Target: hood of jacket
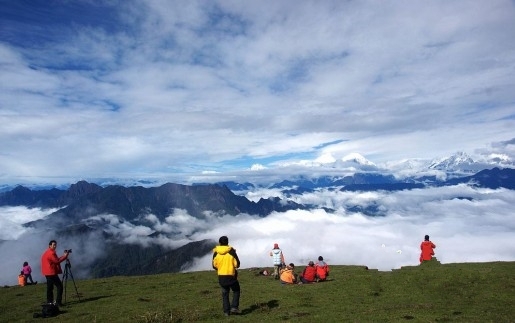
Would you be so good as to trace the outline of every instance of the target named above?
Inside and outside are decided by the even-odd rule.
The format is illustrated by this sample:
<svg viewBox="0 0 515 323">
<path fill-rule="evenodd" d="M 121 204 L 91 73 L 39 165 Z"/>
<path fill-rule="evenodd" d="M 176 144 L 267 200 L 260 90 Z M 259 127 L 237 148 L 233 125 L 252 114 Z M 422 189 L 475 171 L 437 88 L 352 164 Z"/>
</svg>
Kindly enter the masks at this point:
<svg viewBox="0 0 515 323">
<path fill-rule="evenodd" d="M 224 255 L 230 252 L 232 248 L 231 246 L 225 246 L 217 245 L 213 250 L 213 252 L 216 252 L 217 254 Z"/>
</svg>

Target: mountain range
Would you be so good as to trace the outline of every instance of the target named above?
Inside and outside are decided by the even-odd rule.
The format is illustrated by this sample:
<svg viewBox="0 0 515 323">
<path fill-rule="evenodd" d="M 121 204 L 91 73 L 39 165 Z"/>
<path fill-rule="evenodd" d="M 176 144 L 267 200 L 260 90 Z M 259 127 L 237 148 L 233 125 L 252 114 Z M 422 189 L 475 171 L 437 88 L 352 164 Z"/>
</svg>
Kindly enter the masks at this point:
<svg viewBox="0 0 515 323">
<path fill-rule="evenodd" d="M 79 223 L 97 214 L 112 214 L 120 216 L 125 220 L 137 223 L 141 220 L 142 215 L 152 214 L 162 221 L 168 216 L 173 209 L 179 209 L 186 210 L 192 217 L 203 218 L 206 212 L 233 215 L 244 213 L 252 215 L 265 216 L 273 211 L 283 212 L 292 209 L 300 209 L 304 207 L 291 201 L 281 201 L 277 198 L 267 199 L 261 199 L 257 202 L 250 201 L 244 197 L 234 194 L 228 187 L 215 184 L 189 186 L 180 184 L 169 183 L 156 187 L 145 188 L 140 186 L 130 187 L 115 185 L 104 187 L 84 181 L 79 181 L 66 190 L 62 190 L 54 188 L 47 190 L 32 190 L 22 186 L 18 186 L 12 190 L 0 194 L 0 206 L 20 206 L 46 208 L 60 208 L 46 219 L 36 221 L 26 224 L 35 227 L 60 228 Z"/>
<path fill-rule="evenodd" d="M 480 164 L 461 153 L 451 157 L 427 164 L 427 171 L 445 172 L 446 177 L 438 173 L 418 172 L 412 176 L 399 177 L 392 173 L 383 172 L 373 163 L 357 155 L 338 161 L 332 161 L 334 167 L 347 167 L 351 164 L 357 171 L 352 174 L 345 172 L 341 175 L 324 175 L 316 177 L 301 175 L 273 183 L 269 183 L 264 187 L 278 191 L 287 198 L 272 197 L 254 202 L 246 198 L 243 193 L 262 187 L 263 184 L 229 181 L 214 183 L 197 183 L 190 185 L 168 183 L 153 187 L 110 185 L 104 186 L 83 181 L 70 185 L 67 189 L 53 188 L 34 189 L 18 186 L 0 193 L 0 206 L 24 206 L 28 208 L 55 209 L 56 211 L 41 219 L 24 224 L 32 229 L 58 232 L 59 236 L 68 236 L 78 240 L 82 237 L 94 237 L 105 242 L 104 255 L 90 264 L 90 276 L 103 277 L 117 275 L 136 275 L 166 272 L 176 272 L 187 269 L 192 260 L 210 253 L 215 241 L 207 240 L 190 242 L 175 248 L 169 248 L 159 245 L 129 244 L 107 228 L 110 224 L 105 215 L 115 216 L 121 221 L 131 225 L 148 227 L 151 221 L 165 222 L 175 210 L 183 210 L 193 218 L 202 219 L 226 215 L 235 216 L 242 214 L 265 217 L 272 212 L 285 212 L 289 210 L 310 209 L 317 206 L 297 204 L 290 197 L 322 189 L 348 191 L 391 191 L 417 189 L 439 186 L 462 185 L 493 189 L 503 188 L 515 190 L 515 169 L 492 167 L 473 172 Z M 346 212 L 359 212 L 369 216 L 381 216 L 379 205 L 348 205 Z M 153 230 L 148 236 L 174 240 L 181 227 L 176 227 L 171 230 Z"/>
</svg>

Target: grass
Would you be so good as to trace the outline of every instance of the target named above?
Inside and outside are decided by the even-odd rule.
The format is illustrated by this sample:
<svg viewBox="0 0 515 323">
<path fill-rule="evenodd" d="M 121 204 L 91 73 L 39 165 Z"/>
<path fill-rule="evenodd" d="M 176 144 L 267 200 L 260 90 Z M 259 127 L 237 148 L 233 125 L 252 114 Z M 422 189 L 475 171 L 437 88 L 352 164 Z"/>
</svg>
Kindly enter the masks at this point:
<svg viewBox="0 0 515 323">
<path fill-rule="evenodd" d="M 0 322 L 103 322 L 141 322 L 146 323 L 169 322 L 406 322 L 515 322 L 515 262 L 467 263 L 441 265 L 436 260 L 414 267 L 407 267 L 389 272 L 369 270 L 362 266 L 331 266 L 330 281 L 312 284 L 284 286 L 272 278 L 258 275 L 259 269 L 241 269 L 239 277 L 242 288 L 240 307 L 242 314 L 228 317 L 223 316 L 220 291 L 215 271 L 82 280 L 76 280 L 78 295 L 72 281 L 68 281 L 66 300 L 68 304 L 61 308 L 62 314 L 52 318 L 33 318 L 33 314 L 42 310 L 40 305 L 45 298 L 46 288 L 45 283 L 29 286 L 7 286 L 0 288 Z M 304 268 L 298 267 L 297 273 Z"/>
</svg>

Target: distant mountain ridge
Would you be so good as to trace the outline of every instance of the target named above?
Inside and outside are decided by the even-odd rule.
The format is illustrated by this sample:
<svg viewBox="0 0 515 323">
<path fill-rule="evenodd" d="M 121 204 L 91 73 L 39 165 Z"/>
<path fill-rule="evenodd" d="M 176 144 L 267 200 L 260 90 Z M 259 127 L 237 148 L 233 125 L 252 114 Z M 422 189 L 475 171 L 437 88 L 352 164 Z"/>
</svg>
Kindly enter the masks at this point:
<svg viewBox="0 0 515 323">
<path fill-rule="evenodd" d="M 211 180 L 201 182 L 177 182 L 188 185 L 202 185 L 217 184 L 222 186 L 226 185 L 231 191 L 248 191 L 258 186 L 263 187 L 268 187 L 283 181 L 295 181 L 302 177 L 311 178 L 313 173 L 317 173 L 319 178 L 328 177 L 336 177 L 335 173 L 340 173 L 339 177 L 351 176 L 355 174 L 372 173 L 392 176 L 406 182 L 416 182 L 420 179 L 434 177 L 440 180 L 469 176 L 485 169 L 500 168 L 515 168 L 515 161 L 506 155 L 493 153 L 483 156 L 477 160 L 465 153 L 459 151 L 452 155 L 431 159 L 414 158 L 391 162 L 375 163 L 358 153 L 351 153 L 341 158 L 335 158 L 329 153 L 311 161 L 292 162 L 280 166 L 283 175 L 278 175 L 277 169 L 271 172 L 273 181 L 262 180 L 269 177 L 261 175 L 253 176 L 261 172 L 267 172 L 267 168 L 263 167 L 249 172 L 236 175 L 241 178 L 242 182 L 224 179 L 216 180 L 217 176 L 205 176 Z M 102 187 L 114 186 L 135 187 L 133 186 L 154 187 L 168 183 L 158 179 L 96 178 L 87 181 L 97 184 Z M 33 184 L 22 184 L 20 186 L 33 190 L 48 190 L 54 188 L 65 190 L 73 183 L 59 184 L 53 183 Z M 0 193 L 10 191 L 20 185 L 0 184 Z M 220 173 L 221 178 L 226 177 Z M 294 169 L 289 169 L 290 165 Z"/>
<path fill-rule="evenodd" d="M 151 214 L 164 223 L 176 209 L 184 210 L 193 218 L 205 218 L 206 214 L 235 216 L 242 213 L 263 217 L 274 211 L 281 212 L 297 209 L 310 209 L 317 206 L 302 205 L 289 200 L 276 197 L 264 199 L 254 202 L 241 195 L 236 195 L 230 188 L 238 190 L 251 190 L 257 187 L 250 183 L 225 182 L 221 184 L 209 184 L 187 185 L 168 183 L 160 186 L 147 188 L 140 186 L 126 187 L 118 185 L 110 185 L 106 187 L 80 180 L 65 190 L 55 188 L 40 190 L 32 190 L 22 186 L 0 193 L 0 206 L 25 206 L 29 208 L 55 208 L 59 209 L 43 219 L 31 222 L 25 225 L 41 230 L 52 230 L 59 231 L 61 236 L 69 236 L 74 240 L 94 234 L 98 240 L 105 242 L 105 256 L 88 265 L 95 277 L 103 277 L 113 275 L 137 275 L 162 272 L 175 272 L 186 269 L 195 257 L 201 257 L 209 253 L 214 245 L 214 241 L 192 241 L 172 250 L 156 245 L 129 244 L 121 242 L 117 236 L 105 230 L 107 223 L 98 219 L 98 215 L 114 215 L 131 224 L 145 226 L 145 215 Z M 286 197 L 322 189 L 349 191 L 395 191 L 464 184 L 476 187 L 495 189 L 502 188 L 513 190 L 515 186 L 515 168 L 494 168 L 482 170 L 470 176 L 456 177 L 444 180 L 431 176 L 399 179 L 390 174 L 383 174 L 378 172 L 358 173 L 340 176 L 323 176 L 311 178 L 304 176 L 295 179 L 270 184 L 269 188 L 281 191 Z M 383 216 L 382 207 L 374 203 L 366 205 L 346 205 L 346 212 L 359 212 L 369 216 Z M 175 233 L 154 231 L 148 237 L 158 237 L 166 239 L 173 239 Z M 334 211 L 324 207 L 328 213 Z"/>
<path fill-rule="evenodd" d="M 133 221 L 143 214 L 153 214 L 162 221 L 174 209 L 185 209 L 191 216 L 201 218 L 205 216 L 205 212 L 234 215 L 245 213 L 252 215 L 264 216 L 274 211 L 282 212 L 293 209 L 306 209 L 307 207 L 288 200 L 281 200 L 277 198 L 261 199 L 257 202 L 250 201 L 243 196 L 234 194 L 231 189 L 237 190 L 251 190 L 257 187 L 250 183 L 225 182 L 218 184 L 204 184 L 186 185 L 169 183 L 156 187 L 145 188 L 140 186 L 128 187 L 113 185 L 102 187 L 96 184 L 80 181 L 70 186 L 68 190 L 51 189 L 45 190 L 32 190 L 19 186 L 10 191 L 0 193 L 0 206 L 20 206 L 47 208 L 61 208 L 51 215 L 52 220 L 39 220 L 29 225 L 35 225 L 57 221 L 59 226 L 76 224 L 78 220 L 82 220 L 95 214 L 114 214 L 120 216 L 126 220 Z M 310 178 L 302 176 L 295 180 L 287 180 L 272 184 L 267 188 L 286 190 L 291 194 L 301 193 L 323 188 L 330 188 L 357 191 L 385 190 L 390 191 L 437 186 L 445 186 L 465 183 L 478 187 L 515 189 L 515 168 L 494 168 L 484 170 L 472 175 L 442 181 L 435 177 L 396 179 L 392 174 L 370 173 L 357 173 L 351 176 L 325 176 Z M 91 211 L 84 212 L 85 208 Z"/>
<path fill-rule="evenodd" d="M 104 256 L 88 265 L 91 275 L 98 277 L 117 275 L 139 275 L 166 272 L 177 272 L 188 268 L 195 257 L 201 257 L 210 252 L 215 244 L 215 241 L 193 241 L 173 250 L 159 245 L 149 245 L 145 247 L 136 243 L 129 244 L 120 242 L 119 237 L 106 231 L 109 224 L 97 216 L 111 214 L 132 225 L 144 225 L 145 219 L 144 215 L 151 214 L 163 223 L 177 209 L 185 210 L 191 217 L 202 218 L 206 216 L 206 212 L 221 215 L 237 215 L 241 213 L 263 217 L 274 211 L 283 212 L 294 209 L 303 209 L 307 207 L 291 201 L 284 201 L 277 198 L 261 199 L 257 202 L 250 201 L 242 196 L 236 195 L 226 187 L 214 184 L 198 186 L 190 186 L 170 183 L 157 187 L 146 188 L 138 186 L 134 187 L 112 186 L 102 187 L 96 184 L 81 181 L 72 185 L 66 190 L 53 189 L 43 190 L 32 190 L 19 186 L 8 192 L 0 193 L 0 206 L 25 206 L 29 208 L 59 208 L 54 212 L 43 219 L 24 224 L 39 230 L 59 232 L 59 237 L 68 237 L 75 242 L 93 238 L 104 243 Z M 175 233 L 155 232 L 154 233 L 173 240 Z M 177 227 L 175 231 L 180 232 L 181 228 Z"/>
<path fill-rule="evenodd" d="M 379 190 L 394 191 L 407 189 L 455 185 L 459 183 L 469 183 L 475 187 L 496 188 L 502 187 L 512 189 L 515 182 L 515 169 L 511 168 L 505 168 L 501 169 L 496 167 L 492 169 L 486 169 L 469 176 L 455 177 L 443 180 L 435 176 L 409 177 L 399 179 L 390 174 L 383 174 L 379 172 L 359 173 L 343 176 L 325 176 L 310 178 L 304 176 L 300 176 L 296 179 L 285 180 L 280 182 L 271 184 L 268 188 L 275 189 L 281 189 L 291 194 L 300 194 L 322 188 L 332 188 L 350 191 L 370 191 Z M 233 182 L 223 182 L 228 187 L 237 190 L 241 189 L 240 184 Z M 248 185 L 244 186 L 248 190 L 257 187 Z"/>
<path fill-rule="evenodd" d="M 133 221 L 143 214 L 154 214 L 158 219 L 163 220 L 175 209 L 184 209 L 193 217 L 204 217 L 204 212 L 210 212 L 233 215 L 244 213 L 252 215 L 265 216 L 271 212 L 276 211 L 282 212 L 292 209 L 301 209 L 305 207 L 290 201 L 281 201 L 277 198 L 267 199 L 261 199 L 257 202 L 250 201 L 243 196 L 235 195 L 229 188 L 215 184 L 190 186 L 178 184 L 168 183 L 158 187 L 145 188 L 140 186 L 132 187 L 126 187 L 115 185 L 104 187 L 81 180 L 66 190 L 51 189 L 47 190 L 31 190 L 21 186 L 7 192 L 0 193 L 0 206 L 16 206 L 23 205 L 29 207 L 52 208 L 61 208 L 46 219 L 39 220 L 29 224 L 35 226 L 44 224 L 50 227 L 61 227 L 65 225 L 77 224 L 79 221 L 97 214 L 115 214 L 126 220 Z"/>
</svg>

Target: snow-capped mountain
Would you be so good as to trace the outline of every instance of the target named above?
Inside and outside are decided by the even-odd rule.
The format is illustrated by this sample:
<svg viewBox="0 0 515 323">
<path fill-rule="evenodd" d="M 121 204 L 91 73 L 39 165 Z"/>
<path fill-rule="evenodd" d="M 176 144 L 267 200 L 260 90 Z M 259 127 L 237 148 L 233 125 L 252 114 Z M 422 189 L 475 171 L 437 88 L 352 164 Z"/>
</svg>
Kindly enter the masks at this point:
<svg viewBox="0 0 515 323">
<path fill-rule="evenodd" d="M 341 159 L 342 162 L 349 163 L 349 162 L 354 163 L 361 165 L 370 166 L 377 166 L 372 162 L 370 161 L 360 154 L 358 153 L 352 153 L 347 155 L 342 158 Z"/>
<path fill-rule="evenodd" d="M 344 172 L 348 175 L 349 173 L 370 172 L 388 174 L 392 174 L 400 178 L 428 176 L 433 176 L 443 180 L 448 177 L 462 176 L 474 174 L 484 169 L 491 169 L 495 167 L 507 167 L 514 168 L 515 164 L 510 160 L 508 156 L 498 154 L 489 156 L 480 160 L 476 160 L 464 152 L 458 152 L 450 156 L 432 159 L 407 159 L 400 161 L 393 161 L 381 164 L 377 164 L 371 161 L 359 153 L 353 152 L 341 158 L 336 158 L 330 154 L 325 154 L 320 156 L 314 160 L 294 164 L 297 166 L 309 167 L 311 172 L 314 168 L 319 168 L 319 173 L 323 173 L 326 170 L 332 170 L 326 174 L 329 175 L 334 174 L 335 172 Z M 287 167 L 292 165 L 283 165 Z"/>
<path fill-rule="evenodd" d="M 511 162 L 507 156 L 488 156 L 490 157 L 482 160 L 475 160 L 470 156 L 463 152 L 457 152 L 457 153 L 448 157 L 435 159 L 429 164 L 428 169 L 433 170 L 438 170 L 446 172 L 449 175 L 465 175 L 472 174 L 485 169 L 491 169 L 495 167 L 506 167 L 513 168 L 515 165 Z"/>
<path fill-rule="evenodd" d="M 351 153 L 341 158 L 336 160 L 332 163 L 332 167 L 338 169 L 344 169 L 356 171 L 376 171 L 377 167 L 375 163 L 367 159 L 359 153 Z"/>
<path fill-rule="evenodd" d="M 454 170 L 466 168 L 470 168 L 475 162 L 469 155 L 464 152 L 458 152 L 451 156 L 443 158 L 434 159 L 428 167 L 429 169 L 448 170 Z"/>
</svg>

